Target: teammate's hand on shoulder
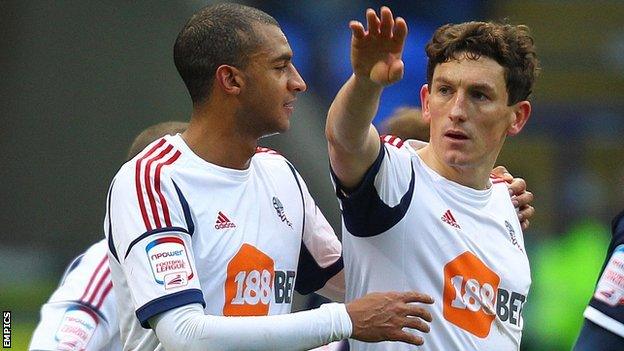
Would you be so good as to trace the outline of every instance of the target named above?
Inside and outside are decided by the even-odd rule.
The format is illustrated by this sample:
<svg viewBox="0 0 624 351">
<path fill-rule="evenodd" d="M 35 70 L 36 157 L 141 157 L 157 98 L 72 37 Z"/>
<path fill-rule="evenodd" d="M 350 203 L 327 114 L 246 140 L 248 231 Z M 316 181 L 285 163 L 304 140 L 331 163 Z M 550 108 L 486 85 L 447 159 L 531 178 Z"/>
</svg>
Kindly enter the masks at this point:
<svg viewBox="0 0 624 351">
<path fill-rule="evenodd" d="M 535 215 L 535 208 L 531 204 L 534 199 L 533 193 L 527 190 L 527 185 L 525 180 L 521 178 L 514 178 L 507 170 L 504 166 L 498 166 L 491 171 L 493 175 L 504 180 L 507 184 L 513 204 L 518 210 L 518 217 L 520 221 L 522 229 L 525 230 L 530 226 L 530 219 Z"/>
<path fill-rule="evenodd" d="M 348 303 L 346 307 L 352 321 L 353 327 L 351 338 L 366 342 L 399 341 L 421 346 L 424 342 L 423 338 L 403 330 L 403 328 L 415 329 L 425 333 L 429 332 L 430 328 L 428 322 L 432 322 L 432 314 L 421 304 L 433 304 L 433 299 L 428 295 L 412 291 L 410 292 L 396 292 L 372 293 Z"/>
<path fill-rule="evenodd" d="M 401 58 L 407 32 L 407 25 L 404 19 L 400 17 L 394 18 L 390 8 L 383 6 L 380 11 L 380 16 L 371 8 L 366 10 L 367 28 L 359 21 L 352 21 L 348 24 L 352 32 L 351 53 L 351 60 L 355 77 L 369 79 L 374 83 L 384 86 L 394 83 L 403 77 L 404 69 L 404 64 Z"/>
</svg>

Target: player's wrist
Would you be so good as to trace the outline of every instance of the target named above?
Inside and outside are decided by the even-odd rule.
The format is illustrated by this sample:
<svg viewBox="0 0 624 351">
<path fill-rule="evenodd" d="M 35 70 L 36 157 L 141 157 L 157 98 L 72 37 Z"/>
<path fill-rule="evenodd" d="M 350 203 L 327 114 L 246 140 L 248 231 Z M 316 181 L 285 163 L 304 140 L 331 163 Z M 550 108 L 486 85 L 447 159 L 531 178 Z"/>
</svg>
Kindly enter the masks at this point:
<svg viewBox="0 0 624 351">
<path fill-rule="evenodd" d="M 359 73 L 354 70 L 353 76 L 353 80 L 358 89 L 365 89 L 371 91 L 381 91 L 384 87 L 383 85 L 377 82 L 373 81 L 370 77 L 370 71 L 365 73 Z"/>
<path fill-rule="evenodd" d="M 331 327 L 332 333 L 331 337 L 332 341 L 336 341 L 349 338 L 352 334 L 352 329 L 353 327 L 352 320 L 348 312 L 345 304 L 341 303 L 327 303 L 329 304 L 324 304 L 319 308 L 327 310 L 331 317 L 332 325 Z"/>
</svg>

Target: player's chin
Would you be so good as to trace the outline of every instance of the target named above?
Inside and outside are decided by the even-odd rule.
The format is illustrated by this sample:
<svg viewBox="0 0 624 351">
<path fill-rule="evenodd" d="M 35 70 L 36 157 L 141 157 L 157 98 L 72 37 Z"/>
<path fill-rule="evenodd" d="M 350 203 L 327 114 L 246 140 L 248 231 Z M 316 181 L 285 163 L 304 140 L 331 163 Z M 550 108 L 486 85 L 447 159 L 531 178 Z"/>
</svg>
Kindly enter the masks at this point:
<svg viewBox="0 0 624 351">
<path fill-rule="evenodd" d="M 290 127 L 290 121 L 288 117 L 284 118 L 283 118 L 276 123 L 275 129 L 277 133 L 282 133 L 287 131 Z"/>
<path fill-rule="evenodd" d="M 289 123 L 285 123 L 285 124 L 276 125 L 271 127 L 266 130 L 261 134 L 261 138 L 279 134 L 286 132 L 289 128 Z"/>
<path fill-rule="evenodd" d="M 471 161 L 471 157 L 465 152 L 454 150 L 450 150 L 445 152 L 444 159 L 447 164 L 454 167 L 459 167 L 461 168 L 469 166 L 472 162 Z"/>
</svg>

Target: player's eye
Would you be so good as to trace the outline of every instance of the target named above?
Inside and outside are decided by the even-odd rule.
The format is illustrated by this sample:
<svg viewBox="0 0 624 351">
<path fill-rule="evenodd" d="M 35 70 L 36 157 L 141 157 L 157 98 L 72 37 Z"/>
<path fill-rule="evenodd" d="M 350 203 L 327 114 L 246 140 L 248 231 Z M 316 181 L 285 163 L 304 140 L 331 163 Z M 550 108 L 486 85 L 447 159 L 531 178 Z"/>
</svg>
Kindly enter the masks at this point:
<svg viewBox="0 0 624 351">
<path fill-rule="evenodd" d="M 479 101 L 485 101 L 489 100 L 489 97 L 485 94 L 481 92 L 477 91 L 475 91 L 471 93 L 473 97 L 474 98 Z"/>
<path fill-rule="evenodd" d="M 442 95 L 446 95 L 450 94 L 451 91 L 449 87 L 445 86 L 442 86 L 438 88 L 438 92 Z"/>
<path fill-rule="evenodd" d="M 287 71 L 292 62 L 288 61 L 282 61 L 280 64 L 273 68 L 281 72 L 283 72 Z"/>
</svg>

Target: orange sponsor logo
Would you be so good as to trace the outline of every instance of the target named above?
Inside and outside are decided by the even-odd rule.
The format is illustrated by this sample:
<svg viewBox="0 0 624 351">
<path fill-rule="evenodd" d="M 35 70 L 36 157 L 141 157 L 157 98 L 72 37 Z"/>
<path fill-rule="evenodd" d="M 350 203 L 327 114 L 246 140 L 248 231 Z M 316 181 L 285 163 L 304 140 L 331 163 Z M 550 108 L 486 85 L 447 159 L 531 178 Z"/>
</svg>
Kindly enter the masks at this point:
<svg viewBox="0 0 624 351">
<path fill-rule="evenodd" d="M 273 259 L 252 245 L 247 244 L 243 244 L 237 253 L 230 261 L 227 267 L 227 275 L 225 285 L 225 304 L 223 310 L 224 316 L 253 316 L 268 315 L 270 300 L 271 302 L 273 280 L 275 275 Z"/>
<path fill-rule="evenodd" d="M 480 338 L 488 337 L 493 320 L 496 318 L 496 300 L 500 277 L 471 252 L 465 252 L 445 265 L 444 270 L 443 315 L 446 320 Z"/>
</svg>

